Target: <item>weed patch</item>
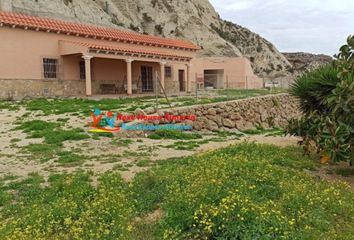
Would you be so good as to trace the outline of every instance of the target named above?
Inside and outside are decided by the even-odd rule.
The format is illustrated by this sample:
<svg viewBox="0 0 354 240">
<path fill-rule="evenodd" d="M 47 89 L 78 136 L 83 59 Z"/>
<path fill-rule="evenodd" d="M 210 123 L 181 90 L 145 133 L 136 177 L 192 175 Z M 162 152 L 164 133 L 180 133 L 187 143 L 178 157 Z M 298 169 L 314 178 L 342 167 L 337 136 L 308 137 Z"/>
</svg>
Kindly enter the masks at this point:
<svg viewBox="0 0 354 240">
<path fill-rule="evenodd" d="M 150 166 L 151 162 L 150 160 L 139 160 L 136 164 L 136 166 L 141 167 L 146 167 Z"/>
<path fill-rule="evenodd" d="M 251 129 L 248 129 L 240 131 L 245 134 L 252 135 L 257 135 L 274 136 L 283 136 L 285 133 L 283 129 L 277 128 L 269 128 L 267 129 L 263 128 L 255 128 Z"/>
<path fill-rule="evenodd" d="M 6 101 L 0 101 L 0 109 L 7 109 L 11 111 L 14 111 L 19 110 L 19 106 L 16 102 Z"/>
<path fill-rule="evenodd" d="M 23 147 L 22 151 L 25 152 L 30 153 L 33 159 L 38 160 L 42 161 L 40 162 L 45 162 L 51 160 L 49 159 L 53 159 L 56 155 L 59 149 L 59 147 L 55 145 L 45 144 L 30 144 L 24 147 Z"/>
<path fill-rule="evenodd" d="M 57 161 L 56 159 L 56 162 L 63 166 L 75 166 L 80 165 L 84 162 L 87 157 L 82 155 L 80 155 L 67 151 L 62 151 L 57 154 L 59 157 Z"/>
<path fill-rule="evenodd" d="M 151 139 L 172 139 L 183 140 L 198 139 L 203 137 L 200 134 L 196 133 L 192 133 L 175 130 L 157 130 L 152 134 L 148 136 Z"/>
<path fill-rule="evenodd" d="M 346 177 L 350 177 L 354 176 L 354 169 L 351 167 L 347 167 L 349 168 L 339 168 L 334 170 L 334 174 L 335 173 L 342 176 Z"/>
<path fill-rule="evenodd" d="M 178 141 L 166 146 L 166 148 L 172 148 L 178 150 L 187 150 L 191 151 L 200 146 L 197 142 L 193 141 Z"/>
<path fill-rule="evenodd" d="M 354 217 L 354 211 L 351 206 L 354 202 L 354 195 L 346 184 L 330 184 L 318 181 L 300 171 L 304 168 L 311 168 L 315 163 L 307 157 L 302 156 L 300 148 L 280 148 L 266 145 L 246 144 L 242 144 L 205 154 L 167 161 L 149 171 L 138 174 L 133 182 L 132 190 L 137 200 L 137 208 L 140 214 L 149 213 L 160 207 L 166 213 L 155 233 L 156 238 L 179 239 L 254 239 L 258 237 L 281 239 L 315 239 L 319 238 L 342 239 L 350 238 Z M 338 221 L 342 223 L 339 228 Z"/>
<path fill-rule="evenodd" d="M 72 140 L 80 140 L 90 138 L 83 130 L 78 128 L 67 130 L 63 130 L 61 127 L 61 123 L 52 122 L 48 122 L 40 120 L 34 120 L 30 121 L 24 122 L 14 129 L 19 130 L 23 130 L 23 132 L 29 133 L 29 138 L 44 138 L 44 142 L 48 144 L 54 144 L 61 145 L 63 141 Z"/>
<path fill-rule="evenodd" d="M 251 143 L 243 143 L 222 149 L 202 154 L 162 161 L 148 170 L 137 174 L 129 184 L 124 182 L 117 172 L 108 172 L 100 176 L 96 188 L 90 182 L 91 173 L 78 172 L 74 174 L 50 175 L 47 185 L 43 186 L 43 178 L 37 174 L 33 174 L 23 181 L 11 182 L 6 184 L 0 179 L 0 222 L 0 239 L 137 239 L 140 235 L 145 239 L 323 239 L 351 239 L 354 222 L 354 195 L 349 186 L 343 183 L 330 183 L 316 179 L 302 171 L 317 166 L 318 162 L 304 155 L 299 147 L 280 148 L 272 145 L 262 145 Z M 147 222 L 146 217 L 157 210 L 165 213 L 153 222 Z M 132 165 L 120 163 L 113 168 L 120 171 L 128 170 Z M 69 156 L 70 152 L 62 152 L 61 156 Z M 138 217 L 143 220 L 137 221 Z"/>
</svg>

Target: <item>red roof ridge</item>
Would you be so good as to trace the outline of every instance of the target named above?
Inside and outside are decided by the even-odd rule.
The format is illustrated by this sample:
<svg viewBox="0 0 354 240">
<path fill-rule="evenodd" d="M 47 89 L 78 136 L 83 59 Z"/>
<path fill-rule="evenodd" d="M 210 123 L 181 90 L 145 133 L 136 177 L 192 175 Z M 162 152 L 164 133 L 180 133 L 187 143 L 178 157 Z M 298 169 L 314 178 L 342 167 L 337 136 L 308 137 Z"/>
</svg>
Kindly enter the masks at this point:
<svg viewBox="0 0 354 240">
<path fill-rule="evenodd" d="M 26 15 L 10 12 L 0 12 L 0 24 L 11 25 L 17 25 L 30 28 L 43 29 L 59 32 L 68 33 L 95 38 L 103 38 L 109 40 L 113 40 L 125 42 L 132 42 L 165 47 L 169 48 L 170 47 L 192 50 L 197 50 L 200 48 L 190 41 L 177 39 L 158 37 L 159 36 L 146 35 L 134 32 L 123 31 L 112 28 L 109 28 L 92 25 L 78 23 L 61 20 Z"/>
</svg>

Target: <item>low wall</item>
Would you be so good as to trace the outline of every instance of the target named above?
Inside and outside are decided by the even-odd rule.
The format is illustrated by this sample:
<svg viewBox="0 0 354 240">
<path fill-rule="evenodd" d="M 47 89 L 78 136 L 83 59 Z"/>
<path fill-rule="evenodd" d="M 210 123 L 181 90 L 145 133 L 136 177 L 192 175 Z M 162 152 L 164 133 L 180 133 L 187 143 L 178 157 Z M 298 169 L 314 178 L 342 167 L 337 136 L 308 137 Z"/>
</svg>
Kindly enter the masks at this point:
<svg viewBox="0 0 354 240">
<path fill-rule="evenodd" d="M 0 79 L 0 100 L 20 100 L 28 98 L 45 97 L 68 97 L 72 96 L 81 97 L 85 96 L 85 89 L 86 89 L 84 80 L 40 80 L 6 79 Z M 124 83 L 122 82 L 103 80 L 92 80 L 92 91 L 93 95 L 98 94 L 103 94 L 100 85 L 103 84 L 115 84 L 118 88 L 118 94 L 125 94 Z M 168 95 L 175 94 L 179 92 L 179 83 L 176 81 L 166 81 L 165 83 L 166 85 L 165 90 Z M 114 89 L 112 89 L 112 90 L 114 94 Z M 152 91 L 153 94 L 156 91 Z"/>
<path fill-rule="evenodd" d="M 73 80 L 33 80 L 11 79 L 0 79 L 0 99 L 11 100 L 19 100 L 23 99 L 27 97 L 46 97 L 79 96 L 83 96 L 85 93 L 85 81 Z"/>
<path fill-rule="evenodd" d="M 264 128 L 277 127 L 282 127 L 286 126 L 289 119 L 300 117 L 301 114 L 298 107 L 298 101 L 293 97 L 288 94 L 278 94 L 276 95 L 270 95 L 251 98 L 218 103 L 207 104 L 203 105 L 198 105 L 187 107 L 176 108 L 172 111 L 168 110 L 159 110 L 158 114 L 162 116 L 168 112 L 177 115 L 195 115 L 197 119 L 194 122 L 189 120 L 178 124 L 192 125 L 194 130 L 208 130 L 215 131 L 219 130 L 236 129 L 242 130 L 247 129 L 254 128 L 259 126 Z"/>
</svg>

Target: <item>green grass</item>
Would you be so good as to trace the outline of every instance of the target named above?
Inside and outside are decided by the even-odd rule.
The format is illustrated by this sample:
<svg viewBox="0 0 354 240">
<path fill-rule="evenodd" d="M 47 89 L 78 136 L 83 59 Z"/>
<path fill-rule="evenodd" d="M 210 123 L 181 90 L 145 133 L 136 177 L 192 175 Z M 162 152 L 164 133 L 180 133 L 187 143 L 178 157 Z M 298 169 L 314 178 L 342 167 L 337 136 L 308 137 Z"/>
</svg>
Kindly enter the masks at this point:
<svg viewBox="0 0 354 240">
<path fill-rule="evenodd" d="M 115 165 L 114 166 L 112 170 L 123 171 L 121 172 L 128 171 L 129 171 L 129 166 L 127 166 L 121 163 L 119 163 Z"/>
<path fill-rule="evenodd" d="M 149 160 L 139 160 L 136 164 L 136 166 L 141 167 L 147 167 L 151 165 L 151 161 Z"/>
<path fill-rule="evenodd" d="M 13 111 L 17 110 L 22 106 L 29 112 L 38 111 L 42 112 L 37 116 L 48 115 L 56 115 L 68 113 L 74 116 L 81 116 L 79 115 L 89 116 L 92 111 L 97 107 L 104 111 L 113 110 L 120 112 L 132 112 L 138 108 L 144 109 L 148 107 L 156 106 L 155 97 L 149 96 L 144 97 L 134 98 L 111 99 L 93 100 L 74 98 L 76 99 L 49 99 L 41 98 L 30 100 L 25 100 L 20 102 L 8 101 L 0 101 L 0 109 L 7 109 Z M 220 102 L 229 100 L 233 100 L 264 95 L 279 93 L 284 91 L 278 89 L 274 89 L 271 91 L 264 89 L 245 90 L 241 89 L 231 89 L 227 90 L 218 90 L 213 92 L 217 93 L 210 96 L 198 96 L 198 99 L 194 96 L 186 97 L 170 97 L 169 100 L 174 106 L 188 106 L 198 104 L 203 104 Z M 159 96 L 157 99 L 157 103 L 159 107 L 168 108 L 167 102 L 165 98 Z M 60 118 L 58 122 L 66 122 L 66 118 Z"/>
<path fill-rule="evenodd" d="M 44 132 L 43 137 L 45 138 L 45 142 L 49 144 L 57 144 L 61 145 L 63 143 L 61 142 L 72 140 L 70 141 L 75 141 L 79 140 L 88 139 L 89 137 L 82 129 L 78 128 L 75 128 L 77 129 L 65 130 L 60 129 L 52 132 Z"/>
<path fill-rule="evenodd" d="M 244 136 L 245 135 L 239 132 L 235 132 L 221 131 L 215 131 L 217 132 L 213 132 L 213 134 L 218 136 L 219 137 L 223 138 L 230 137 L 236 137 L 236 138 Z"/>
<path fill-rule="evenodd" d="M 85 133 L 84 133 L 83 129 L 78 128 L 67 130 L 61 128 L 62 124 L 57 122 L 50 122 L 39 120 L 33 120 L 29 121 L 23 122 L 14 129 L 16 130 L 21 130 L 29 134 L 28 137 L 31 138 L 44 138 L 44 142 L 48 144 L 52 144 L 61 145 L 64 141 L 73 140 L 82 140 L 91 137 Z"/>
<path fill-rule="evenodd" d="M 64 122 L 65 123 L 69 121 L 71 119 L 69 118 L 59 118 L 58 117 L 57 122 Z"/>
<path fill-rule="evenodd" d="M 131 157 L 137 158 L 149 156 L 151 155 L 151 152 L 145 151 L 138 151 L 124 150 L 123 154 L 123 158 L 124 157 L 132 158 Z"/>
<path fill-rule="evenodd" d="M 46 131 L 54 130 L 56 128 L 60 126 L 60 124 L 53 122 L 49 122 L 41 120 L 30 120 L 32 121 L 21 122 L 19 126 L 14 129 L 17 130 L 22 130 L 27 133 L 29 132 Z"/>
<path fill-rule="evenodd" d="M 113 142 L 109 143 L 115 146 L 121 146 L 126 147 L 130 145 L 132 142 L 133 144 L 133 140 L 131 139 L 126 139 L 118 138 L 113 140 L 111 141 Z"/>
<path fill-rule="evenodd" d="M 206 144 L 212 142 L 224 142 L 228 136 L 234 136 L 234 138 L 228 138 L 231 139 L 239 139 L 238 134 L 232 134 L 228 135 L 224 134 L 220 135 L 217 134 L 217 137 L 207 138 L 209 139 L 197 140 L 191 140 L 179 141 L 175 141 L 174 143 L 164 146 L 165 148 L 169 148 L 177 150 L 186 150 L 190 151 L 194 150 L 204 144 Z"/>
<path fill-rule="evenodd" d="M 350 168 L 339 168 L 334 170 L 335 173 L 342 176 L 347 177 L 353 177 L 354 175 L 354 168 L 352 167 Z"/>
<path fill-rule="evenodd" d="M 105 137 L 112 138 L 114 137 L 113 133 L 105 132 L 100 132 L 96 133 L 93 133 L 92 136 L 93 139 L 98 140 L 101 138 L 99 137 Z"/>
<path fill-rule="evenodd" d="M 108 172 L 100 176 L 95 187 L 91 184 L 92 173 L 79 172 L 72 174 L 50 175 L 47 185 L 42 185 L 44 179 L 36 173 L 24 180 L 7 183 L 0 181 L 0 222 L 0 239 L 192 239 L 318 239 L 339 240 L 352 238 L 354 226 L 354 194 L 348 185 L 343 183 L 328 183 L 311 176 L 305 169 L 312 169 L 318 165 L 317 160 L 302 155 L 302 150 L 298 147 L 281 148 L 270 145 L 259 145 L 252 143 L 244 143 L 218 150 L 192 156 L 161 161 L 147 171 L 140 173 L 128 183 L 123 181 L 118 172 Z M 157 210 L 162 212 L 161 217 L 153 221 L 148 220 L 147 216 Z M 115 170 L 124 171 L 133 165 L 117 163 Z"/>
<path fill-rule="evenodd" d="M 218 90 L 218 94 L 222 96 L 228 96 L 231 98 L 240 98 L 253 97 L 266 95 L 270 94 L 274 94 L 286 92 L 282 89 L 279 89 L 275 88 L 277 89 L 272 89 L 271 91 L 267 89 L 243 89 L 234 89 Z"/>
<path fill-rule="evenodd" d="M 80 155 L 67 151 L 62 151 L 57 153 L 57 155 L 60 157 L 56 161 L 59 165 L 66 166 L 77 166 L 83 164 L 83 163 L 87 158 L 86 156 Z"/>
<path fill-rule="evenodd" d="M 21 122 L 14 130 L 21 130 L 26 133 L 28 138 L 42 138 L 44 139 L 43 143 L 37 144 L 32 144 L 22 147 L 23 152 L 31 154 L 31 158 L 34 160 L 38 160 L 41 162 L 45 162 L 55 158 L 59 157 L 58 163 L 62 164 L 60 165 L 73 166 L 78 165 L 82 163 L 79 158 L 80 155 L 76 155 L 76 154 L 64 156 L 60 156 L 61 152 L 61 148 L 63 147 L 63 142 L 68 141 L 76 141 L 90 138 L 90 136 L 81 129 L 77 128 L 73 129 L 65 130 L 61 127 L 63 123 L 59 122 L 50 122 L 39 120 L 30 120 L 32 121 Z"/>
<path fill-rule="evenodd" d="M 83 114 L 88 116 L 97 107 L 104 111 L 111 110 L 125 110 L 127 105 L 132 108 L 145 107 L 145 100 L 153 99 L 153 97 L 142 97 L 140 98 L 111 99 L 103 99 L 98 101 L 94 100 L 82 99 L 47 99 L 41 98 L 23 102 L 23 104 L 27 110 L 34 111 L 42 111 L 44 115 L 49 115 L 54 114 L 56 115 L 66 113 L 79 114 Z"/>
<path fill-rule="evenodd" d="M 17 102 L 9 101 L 1 101 L 0 99 L 0 110 L 2 109 L 6 109 L 11 111 L 15 111 L 19 110 L 19 104 L 18 106 Z"/>
<path fill-rule="evenodd" d="M 56 155 L 60 148 L 56 145 L 44 144 L 30 144 L 22 148 L 22 151 L 26 153 L 30 153 L 33 160 L 38 160 L 41 162 L 45 162 L 55 158 Z"/>
<path fill-rule="evenodd" d="M 12 143 L 16 143 L 21 141 L 22 140 L 18 138 L 14 138 L 9 141 Z"/>
<path fill-rule="evenodd" d="M 168 239 L 350 239 L 354 223 L 354 211 L 351 206 L 354 202 L 354 196 L 349 186 L 344 184 L 323 182 L 302 172 L 302 169 L 311 169 L 318 164 L 313 160 L 302 155 L 300 148 L 295 147 L 281 148 L 267 145 L 241 144 L 205 154 L 168 161 L 160 161 L 160 166 L 139 174 L 133 181 L 133 192 L 137 201 L 137 212 L 143 215 L 152 212 L 157 209 L 161 209 L 166 213 L 160 221 L 155 232 L 155 239 L 160 239 L 164 236 Z"/>
<path fill-rule="evenodd" d="M 11 174 L 8 174 L 4 175 L 1 179 L 0 177 L 0 181 L 12 181 L 18 178 L 18 176 Z"/>
<path fill-rule="evenodd" d="M 163 129 L 165 130 L 157 130 L 152 134 L 148 136 L 148 138 L 153 139 L 166 139 L 185 140 L 198 139 L 203 137 L 200 134 L 196 133 L 185 132 L 176 130 L 167 130 Z"/>
<path fill-rule="evenodd" d="M 247 129 L 240 131 L 243 133 L 249 135 L 257 135 L 274 136 L 281 136 L 285 135 L 285 133 L 283 129 L 277 128 L 270 128 L 264 129 L 266 128 L 260 128 L 261 127 L 257 128 Z"/>
<path fill-rule="evenodd" d="M 102 163 L 113 163 L 121 161 L 122 157 L 120 154 L 100 154 L 102 155 L 94 156 L 90 157 L 90 159 L 92 159 L 96 161 L 98 161 Z"/>
<path fill-rule="evenodd" d="M 167 148 L 172 148 L 178 150 L 187 150 L 191 151 L 200 146 L 200 144 L 198 142 L 194 141 L 177 141 L 172 144 L 165 146 Z"/>
</svg>

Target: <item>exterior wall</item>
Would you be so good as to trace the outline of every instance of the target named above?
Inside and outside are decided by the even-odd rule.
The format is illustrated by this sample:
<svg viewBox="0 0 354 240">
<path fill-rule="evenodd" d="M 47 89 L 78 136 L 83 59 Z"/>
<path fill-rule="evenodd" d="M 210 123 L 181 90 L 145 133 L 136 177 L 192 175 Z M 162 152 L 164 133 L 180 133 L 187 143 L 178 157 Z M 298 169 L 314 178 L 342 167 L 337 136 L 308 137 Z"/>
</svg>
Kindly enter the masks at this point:
<svg viewBox="0 0 354 240">
<path fill-rule="evenodd" d="M 226 57 L 207 57 L 205 58 L 196 58 L 192 60 L 193 69 L 192 73 L 194 77 L 193 78 L 194 80 L 196 75 L 203 75 L 205 70 L 223 70 L 224 72 L 223 78 L 224 84 L 219 84 L 225 87 L 232 88 L 263 88 L 263 81 L 254 74 L 249 61 L 247 58 L 239 57 L 230 58 Z"/>
<path fill-rule="evenodd" d="M 81 60 L 83 60 L 81 56 L 82 55 L 70 55 L 66 56 L 63 56 L 61 59 L 61 64 L 60 69 L 61 75 L 61 79 L 66 80 L 79 80 L 80 78 L 80 70 L 79 65 Z"/>
<path fill-rule="evenodd" d="M 2 67 L 0 71 L 0 79 L 43 79 L 42 66 L 42 57 L 52 57 L 61 58 L 59 46 L 58 42 L 61 40 L 79 42 L 87 42 L 105 45 L 116 45 L 124 47 L 128 47 L 132 50 L 142 51 L 146 50 L 151 51 L 161 50 L 161 48 L 140 45 L 119 43 L 95 39 L 86 39 L 81 37 L 71 36 L 53 33 L 39 32 L 15 28 L 15 29 L 7 27 L 0 27 L 0 51 L 1 55 L 0 60 L 0 64 Z M 171 54 L 180 54 L 182 53 L 187 56 L 193 57 L 195 56 L 195 52 L 172 49 L 162 49 L 167 51 Z M 157 62 L 165 60 L 154 59 L 153 61 Z M 67 76 L 67 79 L 74 77 L 72 76 Z M 117 55 L 115 58 L 120 59 Z"/>
<path fill-rule="evenodd" d="M 118 89 L 123 89 L 126 81 L 126 63 L 123 58 L 133 58 L 132 71 L 133 84 L 137 85 L 140 75 L 140 69 L 141 65 L 145 65 L 152 66 L 154 79 L 158 76 L 161 76 L 159 62 L 165 62 L 165 60 L 153 59 L 146 59 L 137 57 L 121 56 L 93 53 L 88 53 L 86 48 L 80 47 L 63 49 L 59 42 L 65 41 L 70 42 L 88 42 L 103 45 L 110 45 L 128 47 L 133 50 L 148 51 L 152 51 L 161 50 L 161 48 L 149 46 L 113 42 L 96 39 L 87 39 L 80 37 L 59 34 L 5 27 L 0 27 L 0 79 L 5 80 L 38 80 L 43 83 L 43 70 L 42 61 L 43 57 L 57 58 L 59 62 L 58 80 L 44 80 L 48 83 L 38 92 L 43 92 L 44 87 L 48 88 L 51 83 L 53 84 L 53 90 L 48 92 L 56 92 L 56 81 L 78 81 L 73 84 L 81 86 L 85 81 L 79 79 L 79 64 L 83 54 L 92 55 L 92 86 L 93 94 L 100 94 L 100 84 L 106 83 L 117 84 Z M 195 80 L 197 74 L 203 74 L 205 70 L 224 70 L 223 79 L 218 84 L 219 87 L 240 88 L 261 88 L 263 85 L 262 80 L 255 76 L 252 71 L 249 61 L 245 58 L 195 58 L 195 52 L 172 49 L 162 49 L 163 51 L 167 51 L 171 54 L 183 54 L 192 58 L 192 66 L 190 69 L 190 81 L 191 91 L 195 91 Z M 180 92 L 179 75 L 179 70 L 184 70 L 184 80 L 185 90 L 187 90 L 187 67 L 186 63 L 171 61 L 166 61 L 166 65 L 172 67 L 172 77 L 165 79 L 165 88 L 167 95 L 175 94 Z M 10 95 L 15 92 L 17 98 L 20 91 L 16 91 L 15 83 L 13 89 L 8 89 L 9 93 L 1 93 L 1 95 Z M 29 90 L 24 96 L 32 95 Z M 34 90 L 33 96 L 37 95 L 38 91 Z M 63 96 L 70 95 L 71 93 L 65 94 L 64 92 Z M 75 94 L 80 95 L 81 90 Z M 74 49 L 76 54 L 71 54 Z M 4 88 L 0 91 L 5 91 Z"/>
<path fill-rule="evenodd" d="M 53 33 L 48 33 L 39 31 L 27 30 L 20 28 L 0 27 L 0 80 L 6 81 L 6 87 L 0 89 L 0 96 L 7 99 L 10 95 L 16 98 L 23 96 L 41 96 L 44 90 L 54 96 L 60 95 L 58 89 L 62 87 L 61 81 L 69 81 L 68 86 L 73 84 L 81 87 L 72 89 L 77 92 L 68 91 L 68 93 L 63 92 L 62 96 L 77 95 L 82 94 L 82 84 L 85 91 L 85 81 L 79 79 L 79 63 L 83 54 L 92 55 L 92 85 L 94 94 L 100 93 L 99 85 L 103 83 L 114 83 L 126 81 L 126 63 L 123 58 L 131 58 L 135 60 L 132 64 L 132 68 L 133 84 L 138 81 L 140 74 L 140 65 L 147 65 L 152 66 L 154 77 L 156 77 L 156 72 L 160 73 L 160 67 L 159 63 L 166 60 L 154 59 L 145 59 L 136 57 L 122 56 L 110 56 L 102 54 L 87 53 L 84 48 L 77 46 L 77 54 L 72 54 L 62 55 L 60 41 L 77 42 L 88 42 L 103 45 L 110 45 L 128 47 L 133 50 L 148 51 L 155 51 L 159 50 L 168 52 L 172 55 L 178 55 L 182 54 L 191 58 L 195 56 L 196 52 L 161 48 L 149 46 L 112 42 L 104 40 L 92 39 Z M 58 80 L 44 80 L 42 63 L 44 57 L 57 58 L 59 62 Z M 178 83 L 178 69 L 184 69 L 186 73 L 186 66 L 177 62 L 170 62 L 174 70 L 173 79 L 166 79 L 166 89 L 171 92 L 179 90 Z M 30 80 L 28 81 L 36 86 L 25 91 L 18 89 L 20 80 Z M 7 83 L 17 80 L 12 85 Z M 124 82 L 121 86 L 124 88 Z M 49 88 L 48 92 L 45 88 Z"/>
<path fill-rule="evenodd" d="M 184 83 L 186 91 L 187 89 L 187 68 L 186 64 L 175 63 L 171 63 L 167 62 L 166 65 L 167 66 L 171 66 L 172 73 L 170 78 L 165 78 L 165 87 L 166 93 L 170 95 L 174 94 L 178 94 L 180 91 L 179 74 L 179 70 L 184 70 Z M 191 76 L 191 82 L 193 78 Z"/>
</svg>

